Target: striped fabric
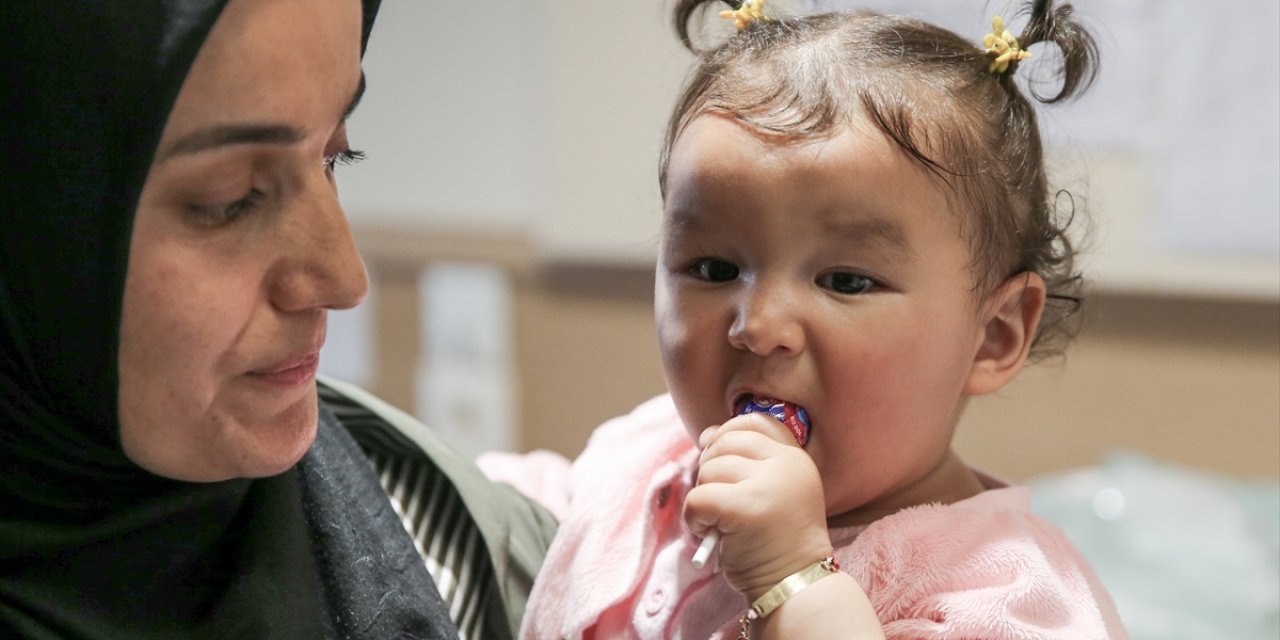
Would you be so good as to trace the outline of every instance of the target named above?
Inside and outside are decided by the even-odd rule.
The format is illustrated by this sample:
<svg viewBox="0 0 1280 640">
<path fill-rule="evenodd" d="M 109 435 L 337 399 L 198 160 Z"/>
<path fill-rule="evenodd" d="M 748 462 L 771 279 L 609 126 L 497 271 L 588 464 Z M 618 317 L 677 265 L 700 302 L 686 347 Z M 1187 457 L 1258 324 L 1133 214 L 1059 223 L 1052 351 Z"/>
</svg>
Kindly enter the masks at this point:
<svg viewBox="0 0 1280 640">
<path fill-rule="evenodd" d="M 326 403 L 338 416 L 368 456 L 390 500 L 411 536 L 454 620 L 462 640 L 484 640 L 509 636 L 509 629 L 488 629 L 484 607 L 494 599 L 496 586 L 491 561 L 479 530 L 453 486 L 430 460 L 412 442 L 374 414 L 336 394 L 323 394 Z"/>
</svg>

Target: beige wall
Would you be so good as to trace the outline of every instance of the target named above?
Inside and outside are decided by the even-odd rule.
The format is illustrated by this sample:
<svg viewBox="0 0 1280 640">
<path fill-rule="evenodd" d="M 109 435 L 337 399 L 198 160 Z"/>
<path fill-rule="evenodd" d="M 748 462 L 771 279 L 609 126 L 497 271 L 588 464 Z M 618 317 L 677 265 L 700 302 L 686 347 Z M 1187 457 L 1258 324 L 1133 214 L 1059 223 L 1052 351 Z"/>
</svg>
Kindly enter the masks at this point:
<svg viewBox="0 0 1280 640">
<path fill-rule="evenodd" d="M 1032 366 L 996 396 L 973 401 L 963 421 L 956 445 L 969 461 L 1019 479 L 1042 472 L 1095 462 L 1110 449 L 1127 449 L 1186 464 L 1248 476 L 1280 477 L 1280 304 L 1094 296 L 1088 324 L 1062 364 Z"/>
<path fill-rule="evenodd" d="M 956 446 L 971 463 L 1013 479 L 1097 462 L 1108 450 L 1125 449 L 1199 467 L 1247 476 L 1280 477 L 1280 303 L 1156 297 L 1095 295 L 1084 331 L 1064 362 L 1034 365 L 996 396 L 974 400 L 961 425 Z M 416 273 L 426 261 L 437 259 L 478 259 L 506 265 L 516 277 L 515 311 L 522 449 L 547 448 L 572 456 L 580 450 L 594 426 L 664 389 L 652 322 L 652 274 L 648 269 L 583 263 L 547 264 L 539 262 L 520 238 L 486 235 L 408 237 L 365 229 L 358 232 L 378 289 L 376 391 L 396 405 L 412 408 L 411 380 L 418 342 Z"/>
</svg>

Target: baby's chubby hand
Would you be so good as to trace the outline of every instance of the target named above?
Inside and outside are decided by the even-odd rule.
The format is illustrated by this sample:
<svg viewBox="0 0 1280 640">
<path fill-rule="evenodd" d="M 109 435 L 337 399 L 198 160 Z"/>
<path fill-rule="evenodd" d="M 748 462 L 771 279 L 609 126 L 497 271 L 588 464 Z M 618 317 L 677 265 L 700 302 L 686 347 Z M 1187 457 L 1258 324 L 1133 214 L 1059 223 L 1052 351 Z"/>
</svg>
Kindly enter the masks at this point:
<svg viewBox="0 0 1280 640">
<path fill-rule="evenodd" d="M 826 556 L 832 549 L 826 522 L 823 490 L 818 469 L 785 426 L 766 415 L 756 413 L 734 417 L 718 427 L 709 427 L 698 438 L 702 451 L 696 485 L 687 495 L 684 507 L 685 521 L 695 534 L 704 535 L 713 528 L 720 531 L 719 564 L 729 584 L 752 601 L 786 577 Z"/>
</svg>

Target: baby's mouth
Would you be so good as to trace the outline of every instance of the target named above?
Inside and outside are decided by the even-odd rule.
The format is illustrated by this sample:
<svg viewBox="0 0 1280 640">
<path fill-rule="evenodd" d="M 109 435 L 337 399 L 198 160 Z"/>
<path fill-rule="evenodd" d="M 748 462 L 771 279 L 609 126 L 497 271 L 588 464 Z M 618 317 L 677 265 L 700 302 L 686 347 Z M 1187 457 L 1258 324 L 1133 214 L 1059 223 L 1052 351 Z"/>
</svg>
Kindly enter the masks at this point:
<svg viewBox="0 0 1280 640">
<path fill-rule="evenodd" d="M 774 418 L 783 424 L 792 434 L 798 444 L 802 447 L 806 446 L 810 438 L 811 427 L 807 411 L 803 408 L 793 403 L 762 396 L 757 396 L 750 394 L 744 394 L 735 401 L 734 416 L 750 413 L 764 413 Z"/>
</svg>

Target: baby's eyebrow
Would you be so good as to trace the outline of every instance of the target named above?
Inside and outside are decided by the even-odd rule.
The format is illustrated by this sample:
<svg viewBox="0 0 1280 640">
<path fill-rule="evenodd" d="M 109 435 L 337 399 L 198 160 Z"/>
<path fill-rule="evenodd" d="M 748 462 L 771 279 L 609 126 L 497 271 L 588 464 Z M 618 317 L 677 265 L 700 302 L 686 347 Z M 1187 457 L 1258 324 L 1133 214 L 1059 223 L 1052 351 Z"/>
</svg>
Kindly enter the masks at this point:
<svg viewBox="0 0 1280 640">
<path fill-rule="evenodd" d="M 706 226 L 699 215 L 695 211 L 682 207 L 672 207 L 667 210 L 662 217 L 662 230 L 667 233 L 674 233 L 697 230 Z"/>
<path fill-rule="evenodd" d="M 915 253 L 909 243 L 904 229 L 901 224 L 892 220 L 881 218 L 845 220 L 828 220 L 824 226 L 827 233 L 845 238 L 861 247 L 874 246 L 887 250 L 904 259 L 914 258 Z"/>
</svg>

